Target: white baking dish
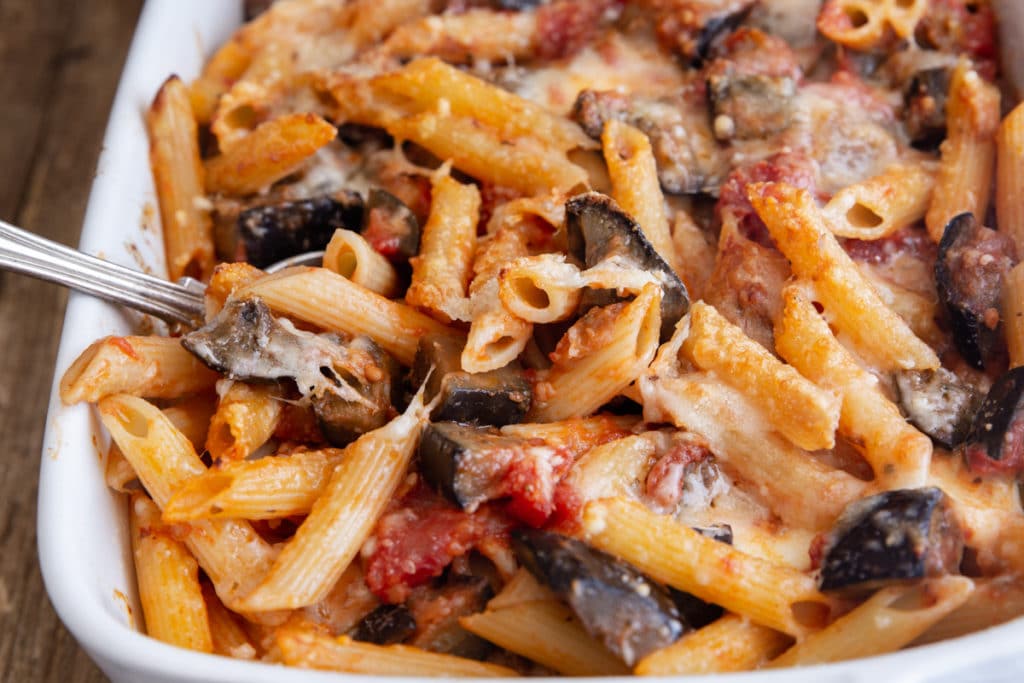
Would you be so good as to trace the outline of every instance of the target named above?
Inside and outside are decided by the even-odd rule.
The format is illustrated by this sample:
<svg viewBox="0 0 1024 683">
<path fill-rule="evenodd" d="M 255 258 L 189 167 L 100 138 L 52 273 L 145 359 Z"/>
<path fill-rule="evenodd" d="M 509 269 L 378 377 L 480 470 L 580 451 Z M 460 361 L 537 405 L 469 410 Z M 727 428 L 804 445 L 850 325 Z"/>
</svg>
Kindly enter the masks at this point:
<svg viewBox="0 0 1024 683">
<path fill-rule="evenodd" d="M 92 341 L 102 335 L 131 333 L 134 319 L 116 307 L 72 293 L 68 305 L 52 391 L 41 467 L 38 524 L 40 558 L 46 587 L 59 616 L 89 654 L 115 683 L 146 681 L 157 683 L 270 681 L 285 679 L 302 682 L 336 680 L 340 675 L 303 671 L 195 653 L 165 645 L 139 633 L 141 614 L 135 595 L 125 504 L 105 487 L 100 462 L 107 443 L 89 406 L 64 407 L 57 396 L 57 384 L 66 367 Z M 172 72 L 189 79 L 197 73 L 204 57 L 241 22 L 241 0 L 149 0 L 142 15 L 112 111 L 82 234 L 81 249 L 129 266 L 152 264 L 155 271 L 162 271 L 162 249 L 157 232 L 143 225 L 155 206 L 142 113 L 161 83 Z M 738 681 L 907 681 L 1024 680 L 1024 624 L 1022 620 L 957 640 L 887 656 L 824 667 L 713 677 L 715 681 L 734 683 Z"/>
</svg>

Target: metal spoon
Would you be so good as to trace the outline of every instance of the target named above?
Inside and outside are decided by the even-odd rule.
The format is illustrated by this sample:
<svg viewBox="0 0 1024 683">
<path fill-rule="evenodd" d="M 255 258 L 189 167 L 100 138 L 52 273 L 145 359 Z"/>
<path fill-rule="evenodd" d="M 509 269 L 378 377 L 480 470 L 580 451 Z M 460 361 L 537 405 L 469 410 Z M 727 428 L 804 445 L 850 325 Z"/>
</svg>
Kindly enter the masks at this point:
<svg viewBox="0 0 1024 683">
<path fill-rule="evenodd" d="M 0 268 L 20 273 L 68 287 L 72 289 L 158 317 L 170 323 L 180 323 L 193 327 L 201 325 L 204 321 L 205 308 L 204 301 L 205 285 L 193 278 L 185 277 L 174 283 L 101 259 L 31 233 L 0 220 Z M 271 265 L 263 270 L 270 272 L 297 265 L 320 265 L 324 251 L 316 251 L 297 255 Z"/>
</svg>

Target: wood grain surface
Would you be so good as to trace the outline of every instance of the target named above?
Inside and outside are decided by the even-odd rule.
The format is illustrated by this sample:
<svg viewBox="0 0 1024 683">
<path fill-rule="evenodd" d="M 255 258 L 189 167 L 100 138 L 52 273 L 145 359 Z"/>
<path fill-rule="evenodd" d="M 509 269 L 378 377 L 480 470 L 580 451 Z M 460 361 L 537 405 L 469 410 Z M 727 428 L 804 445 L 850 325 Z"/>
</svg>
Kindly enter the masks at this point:
<svg viewBox="0 0 1024 683">
<path fill-rule="evenodd" d="M 0 218 L 66 244 L 76 244 L 109 110 L 142 0 L 0 0 Z M 0 682 L 33 681 L 80 683 L 106 680 L 60 623 L 44 591 L 37 558 L 35 522 L 40 450 L 48 395 L 67 294 L 58 287 L 0 271 L 0 432 L 5 448 L 0 457 L 0 615 Z"/>
</svg>

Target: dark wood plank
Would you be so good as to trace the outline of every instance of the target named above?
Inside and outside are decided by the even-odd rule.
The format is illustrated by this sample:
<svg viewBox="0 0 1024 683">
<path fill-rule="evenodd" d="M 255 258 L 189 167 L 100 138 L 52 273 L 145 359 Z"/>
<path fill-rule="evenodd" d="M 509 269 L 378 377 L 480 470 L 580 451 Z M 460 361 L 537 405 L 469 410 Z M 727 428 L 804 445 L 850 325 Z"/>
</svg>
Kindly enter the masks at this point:
<svg viewBox="0 0 1024 683">
<path fill-rule="evenodd" d="M 0 185 L 0 214 L 31 230 L 69 244 L 76 243 L 112 97 L 142 0 L 80 0 L 72 4 L 55 0 L 0 0 L 0 163 L 6 181 Z M 58 621 L 43 588 L 36 554 L 35 513 L 39 460 L 46 405 L 66 294 L 60 288 L 6 273 L 0 279 L 0 344 L 6 351 L 0 357 L 0 429 L 7 451 L 0 458 L 0 581 L 0 681 L 62 681 L 82 683 L 106 680 Z"/>
</svg>

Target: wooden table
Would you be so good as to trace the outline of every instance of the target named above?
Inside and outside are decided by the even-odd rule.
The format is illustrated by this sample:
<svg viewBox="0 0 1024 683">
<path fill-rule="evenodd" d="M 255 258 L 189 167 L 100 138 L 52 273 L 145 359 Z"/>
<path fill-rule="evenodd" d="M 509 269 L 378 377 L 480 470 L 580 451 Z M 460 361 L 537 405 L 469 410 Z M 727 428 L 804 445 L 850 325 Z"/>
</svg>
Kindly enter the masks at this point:
<svg viewBox="0 0 1024 683">
<path fill-rule="evenodd" d="M 67 244 L 76 244 L 109 110 L 142 0 L 0 0 L 0 218 Z M 55 681 L 79 683 L 106 680 L 59 621 L 44 590 L 38 565 L 35 526 L 40 451 L 47 402 L 66 297 L 61 288 L 8 273 L 0 273 L 0 435 L 3 443 L 0 470 L 0 682 Z"/>
</svg>

